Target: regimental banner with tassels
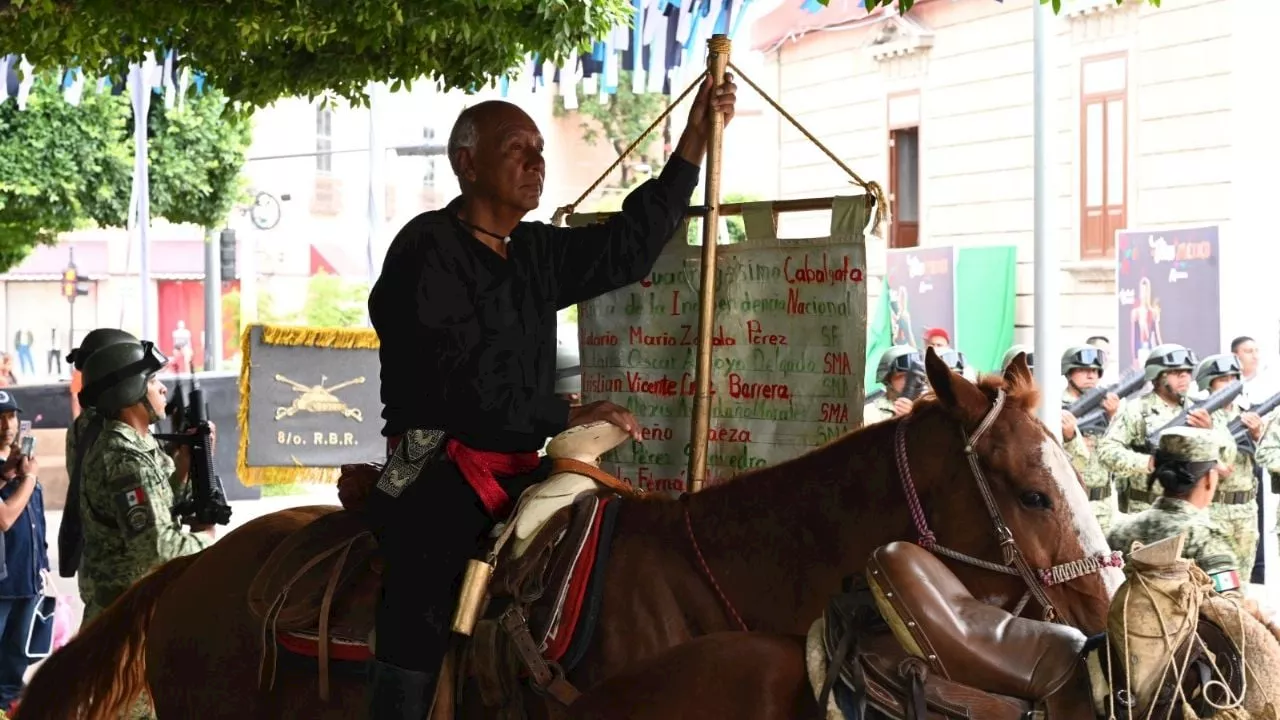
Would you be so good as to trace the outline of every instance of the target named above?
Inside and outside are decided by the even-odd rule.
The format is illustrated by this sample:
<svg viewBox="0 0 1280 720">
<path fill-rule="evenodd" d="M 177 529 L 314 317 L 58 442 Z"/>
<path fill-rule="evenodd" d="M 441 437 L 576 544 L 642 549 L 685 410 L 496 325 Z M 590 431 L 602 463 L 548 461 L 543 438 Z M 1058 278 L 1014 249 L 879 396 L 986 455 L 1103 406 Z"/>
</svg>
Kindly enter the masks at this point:
<svg viewBox="0 0 1280 720">
<path fill-rule="evenodd" d="M 239 477 L 244 485 L 334 481 L 343 465 L 384 460 L 386 443 L 381 435 L 378 337 L 372 329 L 322 328 L 252 325 L 243 334 L 239 421 L 240 430 Z"/>
</svg>

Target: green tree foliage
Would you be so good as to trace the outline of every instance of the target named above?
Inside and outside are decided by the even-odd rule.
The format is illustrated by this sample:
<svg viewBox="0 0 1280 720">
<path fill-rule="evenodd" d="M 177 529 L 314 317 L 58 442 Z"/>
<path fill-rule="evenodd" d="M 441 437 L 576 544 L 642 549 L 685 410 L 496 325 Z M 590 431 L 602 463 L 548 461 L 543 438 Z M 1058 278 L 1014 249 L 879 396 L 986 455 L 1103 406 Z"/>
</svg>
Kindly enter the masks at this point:
<svg viewBox="0 0 1280 720">
<path fill-rule="evenodd" d="M 251 139 L 251 123 L 244 119 L 223 117 L 225 97 L 216 92 L 188 96 L 183 107 L 166 110 L 162 102 L 152 101 L 149 114 L 149 172 L 152 214 L 176 223 L 193 223 L 205 228 L 221 227 L 244 190 L 240 174 Z"/>
<path fill-rule="evenodd" d="M 127 95 L 97 94 L 90 79 L 78 107 L 64 100 L 56 72 L 37 77 L 24 111 L 12 101 L 0 103 L 0 272 L 22 261 L 36 244 L 53 243 L 59 233 L 94 224 L 103 227 L 123 227 L 127 220 L 133 160 L 132 110 Z M 178 223 L 196 223 L 206 228 L 222 225 L 240 193 L 240 172 L 251 137 L 248 120 L 221 117 L 226 98 L 215 91 L 188 97 L 182 106 L 167 110 L 158 97 L 153 100 L 148 118 L 151 215 Z"/>
<path fill-rule="evenodd" d="M 637 94 L 632 92 L 632 71 L 624 70 L 619 72 L 617 92 L 603 101 L 595 94 L 583 98 L 576 112 L 585 119 L 580 123 L 583 141 L 595 146 L 603 137 L 612 147 L 620 157 L 625 149 L 649 127 L 667 107 L 669 99 L 661 93 L 645 93 Z M 653 173 L 659 172 L 661 163 L 647 152 L 653 141 L 662 139 L 660 132 L 656 130 L 644 145 L 636 149 L 634 160 L 649 164 Z M 621 187 L 629 187 L 632 181 L 632 170 L 628 163 L 621 165 Z M 553 111 L 558 118 L 568 114 L 561 97 L 554 98 Z"/>
<path fill-rule="evenodd" d="M 33 87 L 25 110 L 19 111 L 14 101 L 0 103 L 0 271 L 20 262 L 36 243 L 52 243 L 58 233 L 72 230 L 90 221 L 107 226 L 124 224 L 130 191 L 132 142 L 125 142 L 129 105 L 120 98 L 86 92 L 78 108 L 64 101 L 55 74 L 39 77 Z"/>
<path fill-rule="evenodd" d="M 452 89 L 479 86 L 509 72 L 533 52 L 558 61 L 633 16 L 631 0 L 435 0 L 415 2 L 396 0 L 355 0 L 343 4 L 324 0 L 227 0 L 212 2 L 177 0 L 0 0 L 0 47 L 19 48 L 36 67 L 73 64 L 114 77 L 124 76 L 129 62 L 138 60 L 147 52 L 175 48 L 234 101 L 261 107 L 282 96 L 318 96 L 331 91 L 358 104 L 366 101 L 367 83 L 391 80 L 393 92 L 404 82 L 426 77 Z"/>
<path fill-rule="evenodd" d="M 367 283 L 359 282 L 350 282 L 322 271 L 310 278 L 302 313 L 305 325 L 315 327 L 350 327 L 362 325 L 365 316 L 369 289 Z"/>
</svg>

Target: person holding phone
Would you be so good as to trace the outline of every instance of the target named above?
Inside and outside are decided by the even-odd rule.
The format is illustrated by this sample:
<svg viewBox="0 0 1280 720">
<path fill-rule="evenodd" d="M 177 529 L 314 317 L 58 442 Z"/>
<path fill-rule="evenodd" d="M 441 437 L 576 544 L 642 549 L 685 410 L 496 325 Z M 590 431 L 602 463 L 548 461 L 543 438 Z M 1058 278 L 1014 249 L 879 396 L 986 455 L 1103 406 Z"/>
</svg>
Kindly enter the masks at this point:
<svg viewBox="0 0 1280 720">
<path fill-rule="evenodd" d="M 32 619 L 42 594 L 41 571 L 50 569 L 42 489 L 37 478 L 38 464 L 34 456 L 34 436 L 30 434 L 29 423 L 21 423 L 26 433 L 20 432 L 19 407 L 9 390 L 0 390 L 0 447 L 7 448 L 7 457 L 0 467 L 0 529 L 3 533 L 3 570 L 0 574 L 0 710 L 11 712 L 24 686 L 24 676 L 32 660 L 27 653 L 27 641 Z"/>
</svg>

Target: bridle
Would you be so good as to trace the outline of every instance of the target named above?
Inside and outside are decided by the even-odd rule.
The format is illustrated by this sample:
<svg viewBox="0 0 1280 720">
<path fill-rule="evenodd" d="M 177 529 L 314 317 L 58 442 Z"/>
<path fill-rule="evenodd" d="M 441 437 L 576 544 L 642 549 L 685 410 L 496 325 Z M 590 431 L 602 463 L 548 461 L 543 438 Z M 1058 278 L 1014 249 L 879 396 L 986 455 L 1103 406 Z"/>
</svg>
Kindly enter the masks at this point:
<svg viewBox="0 0 1280 720">
<path fill-rule="evenodd" d="M 1123 553 L 1099 554 L 1044 569 L 1033 569 L 1027 562 L 1002 516 L 979 463 L 975 445 L 994 423 L 1005 403 L 1006 393 L 1000 388 L 993 405 L 970 436 L 961 425 L 960 431 L 965 453 L 975 481 L 993 525 L 993 529 L 1002 549 L 1003 564 L 980 559 L 938 544 L 935 535 L 930 529 L 910 473 L 906 444 L 906 432 L 913 414 L 904 415 L 898 423 L 895 433 L 895 458 L 898 471 L 918 535 L 917 544 L 932 552 L 981 569 L 1021 577 L 1028 588 L 1011 614 L 1019 616 L 1032 596 L 1043 606 L 1045 621 L 1063 622 L 1043 589 L 1100 572 L 1107 567 L 1123 568 Z"/>
</svg>

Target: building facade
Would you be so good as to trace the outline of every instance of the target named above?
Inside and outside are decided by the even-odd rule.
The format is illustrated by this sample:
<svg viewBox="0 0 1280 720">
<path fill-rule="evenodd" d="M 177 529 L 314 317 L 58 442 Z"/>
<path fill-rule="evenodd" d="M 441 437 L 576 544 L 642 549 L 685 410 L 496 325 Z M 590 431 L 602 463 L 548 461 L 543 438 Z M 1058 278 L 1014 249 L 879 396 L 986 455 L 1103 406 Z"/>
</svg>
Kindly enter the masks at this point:
<svg viewBox="0 0 1280 720">
<path fill-rule="evenodd" d="M 1116 338 L 1115 231 L 1126 228 L 1163 229 L 1202 224 L 1220 225 L 1223 343 L 1238 334 L 1253 334 L 1273 357 L 1280 339 L 1280 315 L 1264 297 L 1270 265 L 1280 258 L 1266 238 L 1264 177 L 1280 156 L 1274 134 L 1265 130 L 1260 77 L 1275 46 L 1262 35 L 1280 13 L 1280 6 L 1243 0 L 1176 0 L 1158 9 L 1134 0 L 1065 0 L 1061 14 L 1050 21 L 1050 172 L 1052 241 L 1062 265 L 1060 319 L 1065 343 L 1098 334 Z M 871 275 L 884 273 L 884 250 L 888 247 L 1010 245 L 1017 247 L 1016 343 L 1033 341 L 1033 0 L 918 0 L 906 18 L 885 10 L 869 14 L 852 0 L 835 0 L 815 14 L 788 0 L 756 24 L 752 45 L 767 56 L 781 103 L 861 174 L 880 180 L 890 194 L 894 221 L 885 238 L 871 240 Z M 780 124 L 776 191 L 781 198 L 848 192 L 847 177 L 797 132 Z"/>
</svg>

